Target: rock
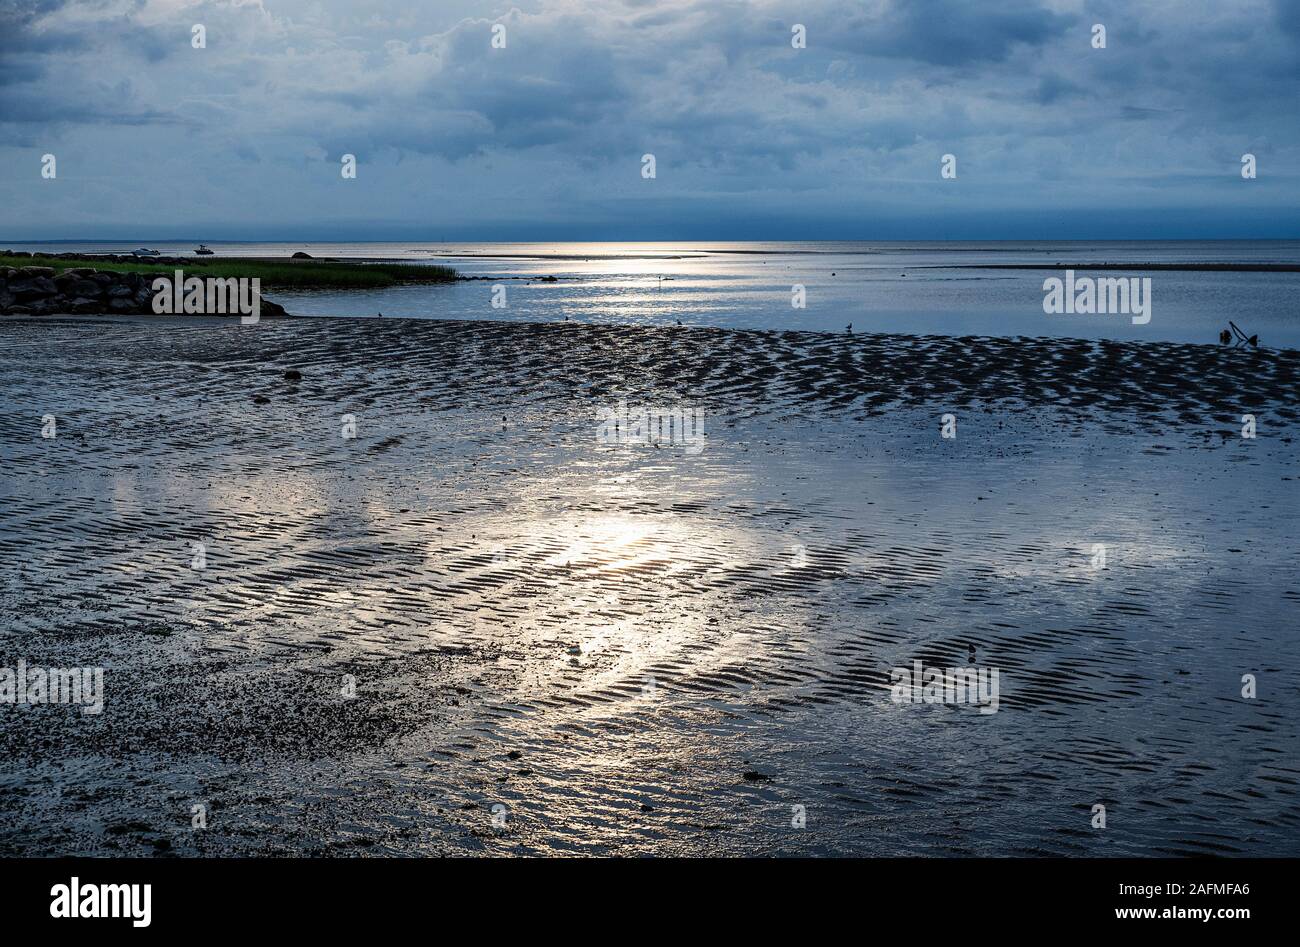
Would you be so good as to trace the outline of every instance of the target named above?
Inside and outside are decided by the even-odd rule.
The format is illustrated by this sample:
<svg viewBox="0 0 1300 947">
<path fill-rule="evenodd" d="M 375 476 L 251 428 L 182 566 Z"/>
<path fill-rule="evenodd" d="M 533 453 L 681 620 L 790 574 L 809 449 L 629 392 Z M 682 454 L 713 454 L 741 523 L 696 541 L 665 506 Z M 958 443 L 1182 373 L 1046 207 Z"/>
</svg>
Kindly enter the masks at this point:
<svg viewBox="0 0 1300 947">
<path fill-rule="evenodd" d="M 67 287 L 59 287 L 62 293 L 76 297 L 92 297 L 100 295 L 102 291 L 102 286 L 98 283 L 92 280 L 80 279 L 76 279 Z"/>
<path fill-rule="evenodd" d="M 58 289 L 53 280 L 43 276 L 39 276 L 35 278 L 11 281 L 8 286 L 8 290 L 21 302 L 29 301 L 50 296 L 57 294 Z"/>
<path fill-rule="evenodd" d="M 285 371 L 283 376 L 286 381 L 300 381 L 303 376 L 297 369 L 290 369 Z"/>
<path fill-rule="evenodd" d="M 312 259 L 311 255 L 308 254 L 302 251 L 298 251 L 292 254 L 291 259 Z"/>
<path fill-rule="evenodd" d="M 58 271 L 51 267 L 25 266 L 20 268 L 0 267 L 0 313 L 17 315 L 50 314 L 130 313 L 153 314 L 154 291 L 152 282 L 159 276 L 172 276 L 163 269 L 147 273 L 103 271 L 81 266 Z M 282 306 L 263 298 L 260 302 L 260 315 L 264 317 L 283 317 L 289 315 Z M 57 258 L 78 259 L 75 255 L 61 254 Z"/>
</svg>

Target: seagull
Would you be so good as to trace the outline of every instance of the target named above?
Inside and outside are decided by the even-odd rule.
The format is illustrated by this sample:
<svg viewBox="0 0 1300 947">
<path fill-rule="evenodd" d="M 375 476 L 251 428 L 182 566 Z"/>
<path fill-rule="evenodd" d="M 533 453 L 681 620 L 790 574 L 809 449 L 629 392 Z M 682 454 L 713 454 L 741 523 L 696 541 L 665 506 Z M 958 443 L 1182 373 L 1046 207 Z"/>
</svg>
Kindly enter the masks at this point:
<svg viewBox="0 0 1300 947">
<path fill-rule="evenodd" d="M 1229 325 L 1236 336 L 1237 336 L 1239 345 L 1244 344 L 1254 347 L 1258 347 L 1258 336 L 1254 335 L 1247 337 L 1243 331 L 1233 322 L 1229 319 Z"/>
</svg>

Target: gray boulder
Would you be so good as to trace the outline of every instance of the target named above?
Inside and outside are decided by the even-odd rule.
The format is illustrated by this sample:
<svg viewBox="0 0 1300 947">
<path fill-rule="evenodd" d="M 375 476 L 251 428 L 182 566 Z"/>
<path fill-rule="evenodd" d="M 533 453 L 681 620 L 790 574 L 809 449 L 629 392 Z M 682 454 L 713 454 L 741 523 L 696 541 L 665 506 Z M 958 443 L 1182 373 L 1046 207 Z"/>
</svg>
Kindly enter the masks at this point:
<svg viewBox="0 0 1300 947">
<path fill-rule="evenodd" d="M 53 280 L 45 276 L 38 276 L 34 278 L 18 279 L 9 282 L 8 289 L 21 303 L 54 295 L 59 292 Z"/>
</svg>

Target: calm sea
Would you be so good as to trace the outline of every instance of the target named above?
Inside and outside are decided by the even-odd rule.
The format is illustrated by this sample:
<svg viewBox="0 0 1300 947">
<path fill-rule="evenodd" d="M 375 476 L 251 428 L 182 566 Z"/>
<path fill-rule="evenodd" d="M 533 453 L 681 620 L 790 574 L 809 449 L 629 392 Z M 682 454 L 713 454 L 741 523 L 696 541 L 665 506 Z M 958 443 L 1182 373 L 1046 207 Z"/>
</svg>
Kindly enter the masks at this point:
<svg viewBox="0 0 1300 947">
<path fill-rule="evenodd" d="M 1143 263 L 1300 263 L 1300 241 L 1175 241 L 1163 242 L 807 242 L 442 244 L 438 243 L 212 243 L 222 256 L 286 256 L 299 249 L 316 256 L 452 265 L 463 275 L 487 278 L 448 285 L 405 286 L 375 291 L 274 293 L 272 297 L 296 314 L 327 316 L 384 316 L 667 324 L 843 331 L 851 323 L 854 331 L 956 335 L 1045 336 L 1214 342 L 1230 320 L 1268 346 L 1300 348 L 1300 273 L 1217 272 L 1142 270 Z M 1054 272 L 989 268 L 991 264 L 1111 263 L 1136 269 L 1078 274 L 1151 277 L 1151 322 L 1135 326 L 1128 315 L 1045 315 L 1043 281 Z M 61 243 L 23 246 L 27 249 L 107 251 L 131 250 L 135 244 Z M 166 254 L 186 254 L 194 243 L 152 244 Z M 806 307 L 792 307 L 793 286 L 805 286 Z M 504 308 L 492 307 L 495 282 L 505 285 Z"/>
</svg>

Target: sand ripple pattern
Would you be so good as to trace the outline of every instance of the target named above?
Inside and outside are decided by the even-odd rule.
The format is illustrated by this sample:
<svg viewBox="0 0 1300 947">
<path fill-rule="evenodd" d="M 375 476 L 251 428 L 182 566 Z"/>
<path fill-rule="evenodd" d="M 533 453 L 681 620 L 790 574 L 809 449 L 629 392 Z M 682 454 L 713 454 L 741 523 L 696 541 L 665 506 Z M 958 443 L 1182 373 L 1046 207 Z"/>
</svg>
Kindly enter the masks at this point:
<svg viewBox="0 0 1300 947">
<path fill-rule="evenodd" d="M 1300 352 L 1233 352 L 1205 346 L 470 322 L 291 320 L 241 327 L 194 321 L 1 321 L 0 664 L 106 664 L 111 701 L 95 721 L 53 706 L 3 712 L 0 852 L 157 851 L 205 853 L 567 852 L 949 854 L 1300 854 L 1297 454 Z M 704 408 L 708 445 L 702 453 L 598 443 L 595 412 L 618 401 Z M 1001 670 L 1000 712 L 892 703 L 888 669 L 898 665 L 958 666 L 973 662 Z M 193 836 L 183 801 L 208 797 L 244 829 Z M 1089 828 L 1093 804 L 1108 806 L 1110 828 Z M 1240 697 L 1243 673 L 1259 677 L 1259 699 Z M 941 414 L 956 415 L 958 439 L 939 437 Z M 1244 413 L 1257 416 L 1258 439 L 1239 437 Z M 338 698 L 344 673 L 359 683 L 355 700 Z M 45 414 L 56 416 L 57 438 L 39 436 Z M 808 826 L 790 826 L 794 805 L 807 808 Z M 491 806 L 506 806 L 508 825 L 492 826 Z"/>
</svg>

